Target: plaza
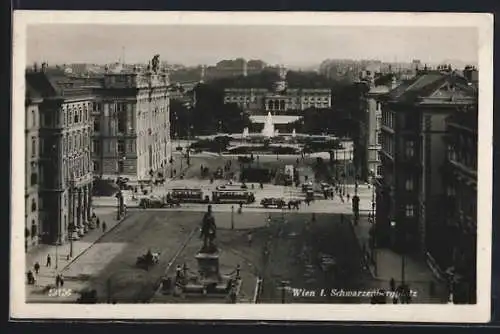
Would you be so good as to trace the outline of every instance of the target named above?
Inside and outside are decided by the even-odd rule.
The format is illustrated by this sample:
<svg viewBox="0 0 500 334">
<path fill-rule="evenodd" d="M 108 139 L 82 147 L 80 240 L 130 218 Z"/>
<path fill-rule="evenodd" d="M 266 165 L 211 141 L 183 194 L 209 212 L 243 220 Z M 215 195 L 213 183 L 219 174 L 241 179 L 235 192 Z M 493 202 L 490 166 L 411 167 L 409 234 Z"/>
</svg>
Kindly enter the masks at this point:
<svg viewBox="0 0 500 334">
<path fill-rule="evenodd" d="M 352 222 L 352 207 L 350 202 L 337 196 L 332 199 L 317 199 L 309 205 L 302 204 L 298 210 L 264 208 L 259 205 L 260 199 L 267 197 L 302 197 L 300 189 L 269 184 L 262 189 L 255 187 L 256 203 L 243 206 L 242 213 L 237 213 L 233 204 L 212 205 L 218 231 L 216 242 L 221 251 L 220 271 L 230 273 L 238 266 L 241 271 L 242 285 L 238 292 L 238 303 L 370 303 L 370 297 L 350 297 L 296 296 L 293 289 L 319 290 L 323 287 L 361 290 L 388 289 L 390 278 L 399 279 L 400 256 L 389 251 L 380 251 L 378 272 L 374 273 L 373 269 L 366 261 L 362 243 L 366 238 L 366 218 L 357 225 Z M 116 199 L 95 198 L 93 202 L 95 211 L 109 223 L 108 232 L 95 231 L 72 244 L 76 256 L 68 262 L 67 245 L 56 250 L 53 246 L 48 246 L 36 255 L 27 256 L 27 269 L 37 260 L 42 266 L 37 287 L 27 288 L 27 302 L 76 302 L 81 291 L 96 290 L 99 303 L 190 303 L 228 302 L 201 297 L 174 298 L 161 292 L 161 279 L 174 276 L 177 266 L 185 266 L 192 272 L 197 271 L 194 256 L 202 244 L 199 235 L 200 223 L 207 206 L 203 204 L 182 204 L 180 208 L 140 209 L 129 198 L 127 214 L 124 219 L 116 221 Z M 228 181 L 219 180 L 212 184 L 198 175 L 201 164 L 215 168 L 235 157 L 211 156 L 192 156 L 191 165 L 184 169 L 185 179 L 171 179 L 167 184 L 153 188 L 153 194 L 160 196 L 177 187 L 201 187 L 209 191 Z M 443 302 L 443 297 L 430 296 L 428 285 L 434 279 L 425 266 L 414 265 L 413 260 L 408 259 L 408 282 L 422 293 L 415 303 Z M 373 188 L 366 185 L 345 184 L 346 193 L 352 196 L 356 191 L 360 199 L 360 211 L 363 217 L 370 213 Z M 56 273 L 61 273 L 65 279 L 64 288 L 72 292 L 71 296 L 46 297 L 44 286 L 53 286 Z M 159 263 L 147 271 L 135 265 L 136 258 L 149 250 L 162 254 Z M 302 176 L 314 181 L 313 159 L 300 161 L 298 168 Z M 263 163 L 269 166 L 293 163 L 296 158 L 284 157 L 278 160 L 274 157 L 265 157 Z M 60 258 L 59 269 L 43 267 L 47 253 Z M 285 296 L 280 292 L 282 281 L 288 282 Z M 252 234 L 252 244 L 247 243 L 248 234 Z M 262 282 L 260 289 L 257 283 L 260 278 Z M 334 269 L 327 267 L 334 263 Z"/>
</svg>

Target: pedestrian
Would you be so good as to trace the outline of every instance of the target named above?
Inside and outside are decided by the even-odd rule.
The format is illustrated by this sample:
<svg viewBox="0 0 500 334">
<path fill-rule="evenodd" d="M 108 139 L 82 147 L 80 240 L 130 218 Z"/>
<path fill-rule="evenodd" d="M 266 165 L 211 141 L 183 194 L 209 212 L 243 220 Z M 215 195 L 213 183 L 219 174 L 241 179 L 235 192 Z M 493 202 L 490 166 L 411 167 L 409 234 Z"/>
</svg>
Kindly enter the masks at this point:
<svg viewBox="0 0 500 334">
<path fill-rule="evenodd" d="M 31 270 L 30 269 L 27 273 L 27 280 L 29 285 L 34 285 L 35 283 L 35 279 L 33 274 Z"/>
<path fill-rule="evenodd" d="M 250 231 L 247 236 L 248 244 L 251 248 L 252 245 L 252 234 Z"/>
<path fill-rule="evenodd" d="M 395 283 L 396 285 L 394 278 L 391 278 L 389 285 L 390 283 L 390 289 L 391 291 L 395 291 Z"/>
<path fill-rule="evenodd" d="M 51 257 L 49 253 L 47 256 L 46 268 L 47 267 L 51 267 Z"/>
<path fill-rule="evenodd" d="M 105 221 L 103 221 L 102 226 L 102 230 L 104 234 L 106 231 L 107 226 L 106 225 Z"/>
<path fill-rule="evenodd" d="M 347 201 L 349 201 L 350 197 L 350 196 L 349 192 L 346 196 L 347 197 Z"/>
<path fill-rule="evenodd" d="M 99 217 L 97 217 L 96 222 L 97 229 L 98 228 L 100 228 L 100 221 Z"/>
<path fill-rule="evenodd" d="M 55 278 L 55 282 L 56 288 L 59 288 L 61 282 L 60 280 L 60 276 L 58 273 Z"/>
<path fill-rule="evenodd" d="M 34 265 L 34 269 L 36 274 L 38 275 L 39 274 L 40 266 L 40 265 L 37 261 Z"/>
<path fill-rule="evenodd" d="M 64 284 L 64 279 L 62 274 L 59 274 L 59 280 L 61 289 L 62 288 Z"/>
</svg>

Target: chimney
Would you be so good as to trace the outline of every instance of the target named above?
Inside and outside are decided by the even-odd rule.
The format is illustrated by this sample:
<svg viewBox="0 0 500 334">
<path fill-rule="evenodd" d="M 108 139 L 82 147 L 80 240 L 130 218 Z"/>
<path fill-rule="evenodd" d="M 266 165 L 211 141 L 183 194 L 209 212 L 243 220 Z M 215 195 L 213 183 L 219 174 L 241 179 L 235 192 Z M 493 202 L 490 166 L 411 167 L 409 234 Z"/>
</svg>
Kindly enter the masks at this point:
<svg viewBox="0 0 500 334">
<path fill-rule="evenodd" d="M 33 72 L 38 72 L 38 64 L 35 62 L 33 65 Z"/>
<path fill-rule="evenodd" d="M 478 70 L 473 66 L 467 65 L 464 70 L 463 73 L 464 77 L 471 83 L 478 83 Z"/>
</svg>

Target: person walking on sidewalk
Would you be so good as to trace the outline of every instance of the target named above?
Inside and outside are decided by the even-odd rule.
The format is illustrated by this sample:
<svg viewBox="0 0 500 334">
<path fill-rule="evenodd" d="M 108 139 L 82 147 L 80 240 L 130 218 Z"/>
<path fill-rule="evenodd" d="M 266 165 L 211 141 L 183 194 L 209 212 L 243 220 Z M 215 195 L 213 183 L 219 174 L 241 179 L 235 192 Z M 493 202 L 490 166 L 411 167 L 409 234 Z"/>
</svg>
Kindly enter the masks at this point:
<svg viewBox="0 0 500 334">
<path fill-rule="evenodd" d="M 51 257 L 49 253 L 47 256 L 46 267 L 51 267 Z"/>
<path fill-rule="evenodd" d="M 62 274 L 59 274 L 59 280 L 61 289 L 64 285 L 64 278 Z"/>
<path fill-rule="evenodd" d="M 100 220 L 98 216 L 96 219 L 96 226 L 99 230 L 100 226 Z"/>
<path fill-rule="evenodd" d="M 40 265 L 37 261 L 34 265 L 35 274 L 37 275 L 39 274 L 40 266 Z"/>
<path fill-rule="evenodd" d="M 55 282 L 56 288 L 59 288 L 61 283 L 61 279 L 59 274 L 57 274 L 55 278 Z"/>
<path fill-rule="evenodd" d="M 102 226 L 102 232 L 105 233 L 106 231 L 107 226 L 105 222 L 106 221 L 103 221 Z"/>
<path fill-rule="evenodd" d="M 395 291 L 396 287 L 396 284 L 394 278 L 391 278 L 389 283 L 390 285 L 390 289 L 391 291 Z"/>
</svg>

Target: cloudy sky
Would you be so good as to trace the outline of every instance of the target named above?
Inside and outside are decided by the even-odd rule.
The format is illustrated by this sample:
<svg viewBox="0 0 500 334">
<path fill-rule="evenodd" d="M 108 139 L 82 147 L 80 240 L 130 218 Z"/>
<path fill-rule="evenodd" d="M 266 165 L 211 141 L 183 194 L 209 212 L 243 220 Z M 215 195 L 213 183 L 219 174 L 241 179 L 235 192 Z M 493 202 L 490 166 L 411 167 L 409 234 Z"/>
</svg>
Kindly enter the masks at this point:
<svg viewBox="0 0 500 334">
<path fill-rule="evenodd" d="M 282 64 L 290 66 L 308 66 L 317 64 L 327 58 L 376 59 L 387 61 L 410 62 L 413 58 L 428 63 L 440 63 L 446 60 L 477 63 L 477 30 L 473 28 L 458 28 L 368 27 L 272 26 L 214 26 L 206 25 L 194 26 L 164 25 L 160 26 L 86 25 L 50 24 L 52 25 L 30 25 L 27 31 L 27 63 L 46 61 L 50 64 L 83 62 L 92 63 L 105 63 L 119 61 L 124 47 L 126 62 L 146 63 L 156 53 L 161 54 L 161 59 L 173 63 L 181 63 L 186 65 L 203 64 L 213 64 L 220 60 L 241 57 L 248 59 L 261 59 L 272 64 Z"/>
</svg>

